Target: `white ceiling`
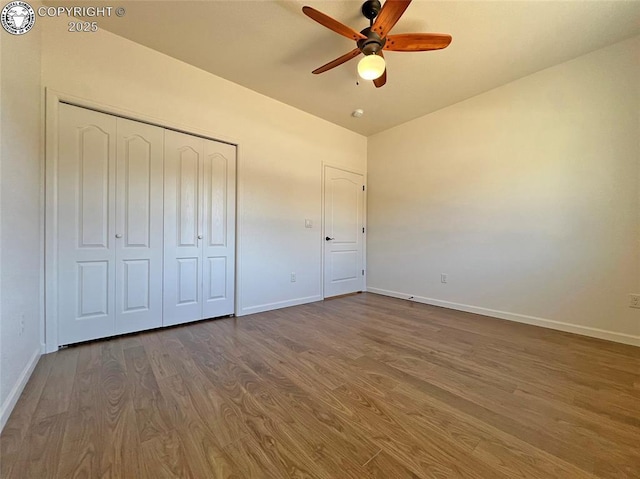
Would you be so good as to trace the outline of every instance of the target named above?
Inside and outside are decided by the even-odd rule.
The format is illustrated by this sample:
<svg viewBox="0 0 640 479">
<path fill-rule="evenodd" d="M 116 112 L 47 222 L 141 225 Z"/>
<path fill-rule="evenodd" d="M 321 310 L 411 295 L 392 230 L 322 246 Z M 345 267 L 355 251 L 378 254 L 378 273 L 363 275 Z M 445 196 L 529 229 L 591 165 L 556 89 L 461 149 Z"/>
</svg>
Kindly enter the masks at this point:
<svg viewBox="0 0 640 479">
<path fill-rule="evenodd" d="M 365 135 L 373 134 L 561 62 L 640 33 L 640 1 L 436 1 L 414 0 L 391 33 L 434 32 L 452 34 L 453 42 L 446 50 L 429 52 L 386 52 L 388 80 L 384 87 L 376 89 L 371 82 L 356 83 L 356 59 L 320 75 L 311 75 L 312 70 L 353 49 L 355 43 L 317 24 L 302 13 L 302 5 L 309 5 L 360 31 L 369 24 L 360 12 L 361 1 L 303 0 L 219 1 L 136 1 L 107 3 L 127 8 L 126 16 L 100 20 L 100 27 L 322 118 Z M 365 110 L 363 118 L 353 119 L 350 114 L 356 107 Z"/>
</svg>

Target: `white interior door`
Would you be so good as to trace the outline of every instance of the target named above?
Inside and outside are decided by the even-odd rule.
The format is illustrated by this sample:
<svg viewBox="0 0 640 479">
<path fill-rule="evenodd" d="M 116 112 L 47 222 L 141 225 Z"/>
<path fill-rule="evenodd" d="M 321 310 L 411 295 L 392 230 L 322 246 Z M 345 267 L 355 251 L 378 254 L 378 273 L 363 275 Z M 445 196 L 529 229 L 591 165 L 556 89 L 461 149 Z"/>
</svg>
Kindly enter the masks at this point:
<svg viewBox="0 0 640 479">
<path fill-rule="evenodd" d="M 235 303 L 235 196 L 236 146 L 210 140 L 204 140 L 203 189 L 203 226 L 202 230 L 203 284 L 203 318 L 217 317 L 234 313 Z"/>
<path fill-rule="evenodd" d="M 58 162 L 57 178 L 58 200 L 57 210 L 58 222 L 58 332 L 59 344 L 66 344 L 113 335 L 115 328 L 115 248 L 115 209 L 113 205 L 115 196 L 116 118 L 108 115 L 60 103 L 59 112 Z"/>
<path fill-rule="evenodd" d="M 328 297 L 362 291 L 364 286 L 363 254 L 364 250 L 364 179 L 362 175 L 326 166 L 324 173 L 324 243 L 325 247 L 324 256 L 324 296 Z"/>
<path fill-rule="evenodd" d="M 164 251 L 164 295 L 163 324 L 167 326 L 202 319 L 202 250 L 200 246 L 202 238 L 202 175 L 200 170 L 203 166 L 204 139 L 169 130 L 165 130 L 165 158 L 164 225 L 165 246 Z"/>
<path fill-rule="evenodd" d="M 163 222 L 163 182 L 164 132 L 162 128 L 124 119 L 117 118 L 116 221 L 115 245 L 116 257 L 116 282 L 115 335 L 162 326 Z"/>
<path fill-rule="evenodd" d="M 236 154 L 234 146 L 177 132 L 165 130 L 165 244 L 163 325 L 172 325 L 234 313 L 235 291 L 235 180 Z"/>
</svg>

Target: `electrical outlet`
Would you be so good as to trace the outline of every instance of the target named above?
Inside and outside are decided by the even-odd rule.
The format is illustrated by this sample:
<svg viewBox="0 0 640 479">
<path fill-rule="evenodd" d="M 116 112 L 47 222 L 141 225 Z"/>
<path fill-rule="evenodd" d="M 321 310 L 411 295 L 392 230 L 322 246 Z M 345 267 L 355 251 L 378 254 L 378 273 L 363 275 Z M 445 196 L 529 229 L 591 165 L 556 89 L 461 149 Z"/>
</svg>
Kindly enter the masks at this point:
<svg viewBox="0 0 640 479">
<path fill-rule="evenodd" d="M 292 282 L 296 282 L 296 273 L 294 272 L 292 272 L 290 276 L 290 281 Z"/>
<path fill-rule="evenodd" d="M 441 283 L 447 283 L 448 275 L 444 273 L 442 273 L 441 276 Z"/>
<path fill-rule="evenodd" d="M 305 219 L 305 228 L 311 228 L 313 227 L 313 223 L 311 219 Z"/>
<path fill-rule="evenodd" d="M 629 307 L 634 308 L 639 308 L 640 310 L 640 294 L 630 294 L 629 297 Z"/>
<path fill-rule="evenodd" d="M 19 336 L 23 336 L 22 335 L 24 332 L 25 327 L 24 320 L 24 314 L 22 314 L 19 323 Z"/>
</svg>

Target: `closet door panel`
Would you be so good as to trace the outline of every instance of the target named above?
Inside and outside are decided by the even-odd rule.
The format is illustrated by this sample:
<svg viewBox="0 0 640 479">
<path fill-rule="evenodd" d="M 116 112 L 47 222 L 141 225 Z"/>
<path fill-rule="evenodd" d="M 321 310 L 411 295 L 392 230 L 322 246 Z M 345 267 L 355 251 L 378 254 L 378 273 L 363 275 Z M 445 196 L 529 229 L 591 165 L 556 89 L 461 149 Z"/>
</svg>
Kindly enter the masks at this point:
<svg viewBox="0 0 640 479">
<path fill-rule="evenodd" d="M 203 317 L 208 318 L 232 314 L 234 313 L 235 259 L 235 188 L 236 150 L 235 146 L 211 140 L 205 140 L 203 167 L 203 289 L 204 296 L 203 309 Z"/>
<path fill-rule="evenodd" d="M 58 335 L 60 345 L 114 335 L 115 307 L 114 291 L 115 287 L 114 219 L 116 137 L 116 119 L 108 115 L 60 103 L 59 110 L 58 159 L 57 168 L 57 225 Z"/>
<path fill-rule="evenodd" d="M 162 326 L 163 222 L 163 187 L 164 129 L 125 119 L 117 118 L 117 158 L 116 225 L 115 245 L 116 255 L 116 333 L 120 334 Z"/>
<path fill-rule="evenodd" d="M 164 227 L 165 244 L 164 253 L 164 298 L 163 325 L 170 325 L 202 319 L 202 254 L 200 245 L 201 241 L 202 209 L 202 164 L 204 139 L 168 130 L 165 130 Z"/>
<path fill-rule="evenodd" d="M 56 173 L 57 297 L 59 344 L 68 344 L 163 326 L 233 314 L 235 299 L 235 190 L 236 150 L 234 146 L 60 103 Z"/>
</svg>

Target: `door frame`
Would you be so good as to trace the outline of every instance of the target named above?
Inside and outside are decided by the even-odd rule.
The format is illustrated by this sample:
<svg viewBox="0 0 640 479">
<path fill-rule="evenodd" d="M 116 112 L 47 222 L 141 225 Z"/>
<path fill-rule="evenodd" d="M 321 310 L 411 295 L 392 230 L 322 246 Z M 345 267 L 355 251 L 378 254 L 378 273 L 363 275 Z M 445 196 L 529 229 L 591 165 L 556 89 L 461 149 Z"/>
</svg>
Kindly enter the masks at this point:
<svg viewBox="0 0 640 479">
<path fill-rule="evenodd" d="M 321 184 L 321 235 L 320 239 L 321 251 L 321 294 L 323 299 L 326 299 L 325 290 L 325 223 L 326 218 L 325 203 L 325 194 L 326 172 L 327 167 L 363 176 L 363 182 L 365 189 L 363 192 L 363 223 L 365 230 L 363 236 L 362 259 L 362 265 L 365 272 L 363 279 L 363 291 L 366 291 L 368 269 L 366 262 L 367 257 L 366 252 L 366 242 L 368 232 L 367 221 L 367 195 L 368 191 L 367 176 L 365 172 L 360 170 L 329 162 L 323 161 L 321 175 L 322 179 Z"/>
<path fill-rule="evenodd" d="M 58 201 L 57 183 L 58 155 L 58 130 L 59 104 L 64 103 L 83 108 L 192 135 L 236 146 L 236 196 L 235 200 L 236 218 L 235 258 L 234 263 L 235 273 L 234 314 L 238 315 L 240 300 L 239 276 L 240 270 L 240 229 L 239 212 L 241 207 L 240 202 L 239 186 L 241 149 L 238 139 L 170 121 L 149 116 L 141 113 L 79 97 L 45 87 L 45 146 L 41 169 L 44 171 L 44 197 L 42 225 L 44 233 L 44 316 L 43 333 L 45 353 L 55 352 L 59 349 L 58 338 L 58 287 L 57 283 L 58 249 L 57 237 L 58 233 L 57 217 Z"/>
</svg>

